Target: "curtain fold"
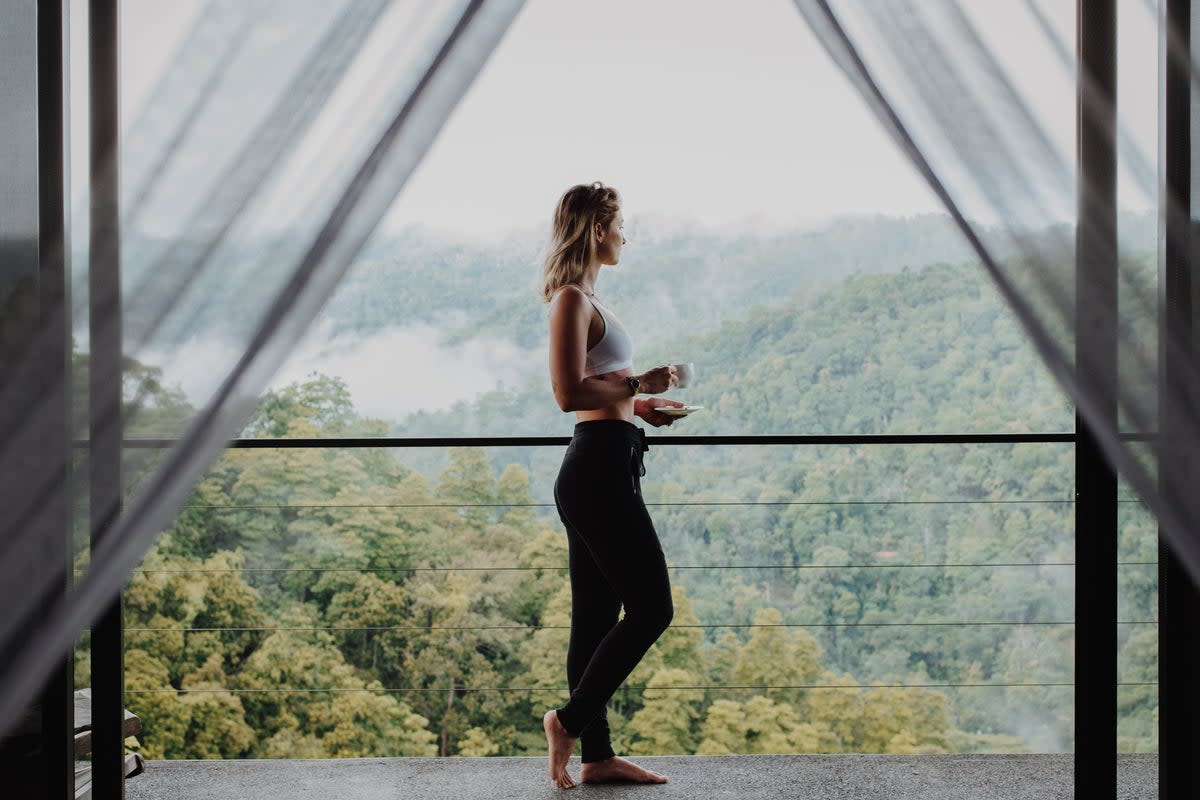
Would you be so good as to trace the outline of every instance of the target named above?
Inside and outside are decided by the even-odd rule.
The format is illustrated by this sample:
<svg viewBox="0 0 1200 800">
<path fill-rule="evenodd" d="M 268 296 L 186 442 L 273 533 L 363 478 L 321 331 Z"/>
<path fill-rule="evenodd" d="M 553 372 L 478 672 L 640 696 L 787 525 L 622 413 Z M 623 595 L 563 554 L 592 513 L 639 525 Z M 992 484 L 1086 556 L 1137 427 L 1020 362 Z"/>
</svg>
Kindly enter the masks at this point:
<svg viewBox="0 0 1200 800">
<path fill-rule="evenodd" d="M 1075 60 L 1036 0 L 1023 3 L 1024 16 L 1008 7 L 1009 25 L 1024 27 L 1020 57 L 1041 66 L 1023 81 L 1013 55 L 995 46 L 981 29 L 996 7 L 968 0 L 885 0 L 874 4 L 836 0 L 795 0 L 795 4 L 826 50 L 899 147 L 944 204 L 1051 371 L 1094 430 L 1106 456 L 1158 518 L 1165 535 L 1194 580 L 1200 583 L 1200 495 L 1188 490 L 1196 444 L 1200 442 L 1200 384 L 1195 348 L 1190 338 L 1171 331 L 1159 342 L 1156 265 L 1137 262 L 1121 251 L 1119 230 L 1081 230 L 1098 242 L 1118 242 L 1100 255 L 1118 262 L 1117 308 L 1098 281 L 1075 281 L 1075 207 L 1104 199 L 1089 188 L 1078 198 L 1072 132 L 1039 97 L 1055 84 L 1075 92 Z M 1154 158 L 1131 136 L 1118 115 L 1116 147 L 1129 185 L 1148 199 L 1158 195 Z M 1075 337 L 1076 313 L 1095 313 L 1101 319 L 1116 319 L 1119 360 L 1115 417 L 1108 411 L 1103 336 Z M 1105 115 L 1117 112 L 1085 75 L 1079 88 L 1086 99 L 1083 114 Z M 1157 432 L 1160 401 L 1178 409 L 1171 437 L 1151 438 L 1148 449 L 1137 441 Z M 1159 347 L 1163 357 L 1186 367 L 1169 388 L 1158 385 Z M 1188 213 L 1165 198 L 1159 220 Z M 1013 246 L 1016 257 L 998 257 L 1000 236 Z M 1178 49 L 1178 37 L 1166 30 L 1164 39 Z M 1142 10 L 1153 17 L 1158 11 L 1148 2 Z M 998 232 L 984 238 L 981 223 Z"/>
<path fill-rule="evenodd" d="M 124 382 L 126 419 L 107 421 L 131 434 L 176 439 L 130 494 L 67 596 L 56 595 L 51 580 L 35 586 L 22 579 L 22 567 L 38 559 L 39 546 L 30 523 L 54 489 L 50 479 L 0 522 L 0 594 L 7 611 L 0 619 L 0 725 L 6 731 L 53 666 L 69 653 L 76 638 L 118 592 L 137 562 L 182 506 L 195 484 L 248 419 L 267 383 L 362 247 L 521 8 L 521 0 L 457 0 L 453 2 L 374 0 L 214 0 L 208 3 L 125 137 L 121 232 L 124 357 L 139 368 L 108 379 Z M 203 353 L 205 361 L 191 395 L 205 398 L 193 415 L 162 414 L 162 369 Z M 0 458 L 12 460 L 39 411 L 35 403 L 5 418 Z M 0 402 L 19 396 L 10 380 L 0 387 Z M 32 362 L 10 376 L 46 370 Z"/>
</svg>

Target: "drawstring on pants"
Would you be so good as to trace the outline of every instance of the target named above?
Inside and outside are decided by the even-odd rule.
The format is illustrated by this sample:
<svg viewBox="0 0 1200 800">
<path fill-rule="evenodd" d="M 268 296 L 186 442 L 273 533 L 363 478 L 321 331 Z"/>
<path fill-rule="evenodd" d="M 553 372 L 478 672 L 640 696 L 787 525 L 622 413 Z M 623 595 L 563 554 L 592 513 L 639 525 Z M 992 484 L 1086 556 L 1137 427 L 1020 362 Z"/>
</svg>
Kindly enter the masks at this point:
<svg viewBox="0 0 1200 800">
<path fill-rule="evenodd" d="M 644 453 L 648 451 L 649 447 L 644 429 L 637 428 L 636 438 L 631 446 L 630 451 L 631 484 L 635 494 L 640 494 L 640 477 L 645 476 Z"/>
</svg>

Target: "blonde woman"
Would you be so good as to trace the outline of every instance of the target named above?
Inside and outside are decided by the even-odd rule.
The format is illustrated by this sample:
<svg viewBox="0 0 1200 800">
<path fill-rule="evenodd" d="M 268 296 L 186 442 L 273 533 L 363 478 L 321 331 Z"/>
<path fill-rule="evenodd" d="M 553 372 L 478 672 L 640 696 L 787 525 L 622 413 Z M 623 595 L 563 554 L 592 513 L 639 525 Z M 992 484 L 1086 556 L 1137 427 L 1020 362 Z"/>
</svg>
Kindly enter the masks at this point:
<svg viewBox="0 0 1200 800">
<path fill-rule="evenodd" d="M 549 775 L 560 789 L 576 785 L 566 767 L 577 741 L 581 742 L 582 781 L 664 783 L 666 778 L 617 756 L 611 747 L 606 711 L 607 701 L 670 623 L 674 609 L 663 551 L 641 496 L 642 457 L 647 448 L 644 431 L 632 423 L 635 415 L 654 427 L 671 424 L 675 418 L 657 410 L 682 403 L 642 395 L 660 394 L 675 384 L 674 367 L 664 366 L 634 374 L 632 338 L 610 308 L 595 294 L 602 268 L 618 264 L 625 243 L 618 191 L 599 182 L 571 187 L 560 199 L 555 213 L 549 254 L 544 265 L 543 299 L 550 303 L 549 364 L 554 396 L 563 412 L 576 412 L 576 425 L 555 485 L 555 502 L 568 537 L 572 608 L 571 632 L 566 661 L 570 698 L 566 706 L 546 712 L 543 721 L 549 747 Z"/>
</svg>

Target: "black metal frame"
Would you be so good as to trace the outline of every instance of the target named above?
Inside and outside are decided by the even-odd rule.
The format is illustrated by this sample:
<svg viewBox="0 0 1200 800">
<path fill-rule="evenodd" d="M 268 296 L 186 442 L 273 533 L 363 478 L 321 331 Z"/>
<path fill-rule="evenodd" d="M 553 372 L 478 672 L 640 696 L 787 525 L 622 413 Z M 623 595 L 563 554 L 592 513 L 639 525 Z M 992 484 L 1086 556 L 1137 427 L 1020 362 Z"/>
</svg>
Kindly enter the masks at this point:
<svg viewBox="0 0 1200 800">
<path fill-rule="evenodd" d="M 1086 307 L 1077 302 L 1075 325 L 1077 370 L 1086 371 L 1082 382 L 1098 392 L 1097 405 L 1108 421 L 1115 424 L 1117 367 L 1116 113 L 1116 0 L 1077 0 L 1077 47 L 1078 51 L 1077 106 L 1078 218 L 1076 228 L 1076 297 L 1098 298 Z M 1076 542 L 1075 747 L 1074 792 L 1076 798 L 1117 798 L 1117 477 L 1103 455 L 1092 425 L 1077 411 L 1076 484 Z M 1091 359 L 1084 361 L 1084 342 Z"/>
<path fill-rule="evenodd" d="M 1172 53 L 1170 46 L 1160 64 L 1163 76 L 1161 89 L 1165 196 L 1160 201 L 1166 210 L 1161 267 L 1163 335 L 1195 340 L 1196 324 L 1193 292 L 1197 283 L 1193 265 L 1192 170 L 1193 128 L 1200 120 L 1193 120 L 1190 69 L 1193 7 L 1198 0 L 1166 0 L 1167 22 L 1178 50 Z M 1200 594 L 1164 538 L 1159 539 L 1159 660 L 1160 796 L 1166 800 L 1192 800 L 1200 795 L 1200 645 Z M 1200 443 L 1181 441 L 1175 420 L 1182 411 L 1166 398 L 1175 394 L 1163 391 L 1159 422 L 1165 439 L 1191 449 L 1195 454 Z M 1160 347 L 1161 385 L 1169 388 L 1187 365 L 1175 363 L 1175 351 Z M 1195 485 L 1195 464 L 1191 465 L 1193 480 L 1180 483 Z M 1172 491 L 1170 483 L 1162 482 L 1164 491 Z"/>
<path fill-rule="evenodd" d="M 65 136 L 67 128 L 67 21 L 65 0 L 39 0 L 37 5 L 38 181 L 38 322 L 39 334 L 33 339 L 44 347 L 38 358 L 45 371 L 39 401 L 45 410 L 45 444 L 60 455 L 51 459 L 54 475 L 47 475 L 53 492 L 45 499 L 49 512 L 42 520 L 45 567 L 53 576 L 54 591 L 65 594 L 70 587 L 71 487 L 69 452 L 70 442 L 70 334 L 67 229 L 68 217 Z M 41 714 L 40 775 L 32 777 L 46 797 L 74 798 L 73 671 L 69 657 L 57 664 L 39 697 Z"/>
<path fill-rule="evenodd" d="M 90 175 L 89 354 L 89 478 L 91 547 L 95 550 L 120 512 L 122 492 L 122 307 L 120 277 L 119 200 L 119 8 L 118 0 L 89 0 Z M 98 617 L 92 627 L 91 656 L 93 755 L 92 775 L 94 800 L 119 800 L 124 797 L 124 689 L 122 600 L 119 595 Z"/>
</svg>

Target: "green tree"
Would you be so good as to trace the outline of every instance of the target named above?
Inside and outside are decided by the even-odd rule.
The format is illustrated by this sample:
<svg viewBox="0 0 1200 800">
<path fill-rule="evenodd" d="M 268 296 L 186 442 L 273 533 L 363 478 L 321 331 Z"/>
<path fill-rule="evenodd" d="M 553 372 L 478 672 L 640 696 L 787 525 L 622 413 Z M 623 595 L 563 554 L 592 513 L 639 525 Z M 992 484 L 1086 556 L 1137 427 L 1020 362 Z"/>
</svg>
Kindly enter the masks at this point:
<svg viewBox="0 0 1200 800">
<path fill-rule="evenodd" d="M 404 659 L 410 632 L 402 629 L 411 625 L 406 593 L 402 587 L 390 581 L 382 580 L 372 573 L 357 573 L 357 580 L 353 586 L 334 595 L 325 611 L 325 619 L 332 628 L 335 642 L 347 661 L 360 669 L 379 675 L 387 686 L 398 685 L 403 681 Z"/>
<path fill-rule="evenodd" d="M 438 495 L 451 503 L 458 504 L 458 513 L 463 522 L 471 527 L 480 528 L 495 514 L 494 506 L 497 502 L 496 481 L 492 475 L 484 452 L 481 448 L 457 447 L 449 451 L 450 462 L 439 478 Z"/>
<path fill-rule="evenodd" d="M 427 728 L 429 721 L 415 712 L 406 704 L 389 695 L 379 693 L 380 685 L 375 683 L 365 687 L 366 691 L 341 694 L 334 698 L 322 727 L 328 729 L 321 740 L 327 757 L 339 758 L 388 755 L 401 756 L 431 756 L 437 754 L 436 735 Z"/>
<path fill-rule="evenodd" d="M 738 654 L 733 673 L 734 680 L 741 686 L 772 686 L 795 687 L 811 683 L 821 673 L 819 644 L 808 633 L 800 629 L 790 630 L 783 626 L 783 617 L 777 609 L 770 607 L 760 610 L 755 617 L 755 627 L 748 641 Z M 792 689 L 764 690 L 765 695 L 793 701 L 803 695 L 803 690 Z"/>
<path fill-rule="evenodd" d="M 238 697 L 230 692 L 199 686 L 196 691 L 180 695 L 180 702 L 187 710 L 188 726 L 185 743 L 181 752 L 173 754 L 179 757 L 199 759 L 223 759 L 244 757 L 249 754 L 255 739 L 255 733 L 245 721 L 243 705 Z"/>
<path fill-rule="evenodd" d="M 516 464 L 508 464 L 495 483 L 495 501 L 504 505 L 499 516 L 499 521 L 520 529 L 526 529 L 534 527 L 538 521 L 537 516 L 532 507 L 534 503 L 527 470 Z"/>
<path fill-rule="evenodd" d="M 790 704 L 759 695 L 742 702 L 726 699 L 718 699 L 710 706 L 701 731 L 702 739 L 697 752 L 706 755 L 802 753 L 807 752 L 829 752 L 834 746 L 834 737 L 827 727 L 817 723 L 800 721 L 798 714 Z"/>
<path fill-rule="evenodd" d="M 459 755 L 477 757 L 495 755 L 499 750 L 499 746 L 493 742 L 487 731 L 479 727 L 472 727 L 466 731 L 459 743 Z"/>
<path fill-rule="evenodd" d="M 862 751 L 903 754 L 945 752 L 951 727 L 947 714 L 945 696 L 938 692 L 917 687 L 876 687 L 866 691 L 863 698 L 862 735 L 860 742 Z"/>
<path fill-rule="evenodd" d="M 131 643 L 168 667 L 171 683 L 176 685 L 183 676 L 201 666 L 214 654 L 220 654 L 229 670 L 235 669 L 260 638 L 259 632 L 245 629 L 262 627 L 265 617 L 258 607 L 259 595 L 242 577 L 243 555 L 239 552 L 219 552 L 202 561 L 173 556 L 149 555 L 124 591 L 124 615 Z"/>
<path fill-rule="evenodd" d="M 141 751 L 148 759 L 183 757 L 188 730 L 191 724 L 191 707 L 183 703 L 170 683 L 169 669 L 164 664 L 140 648 L 128 648 L 124 655 L 124 671 L 127 694 L 126 704 L 130 711 L 138 715 L 142 726 L 141 740 L 143 744 Z"/>
<path fill-rule="evenodd" d="M 696 744 L 695 727 L 700 715 L 700 707 L 704 697 L 704 690 L 694 688 L 699 682 L 695 674 L 683 669 L 667 667 L 658 671 L 647 683 L 643 694 L 644 704 L 630 719 L 630 729 L 635 737 L 630 752 L 644 754 L 688 754 L 694 751 Z"/>
<path fill-rule="evenodd" d="M 320 735 L 325 727 L 334 693 L 365 688 L 364 684 L 334 645 L 329 634 L 316 633 L 309 635 L 288 631 L 279 631 L 271 634 L 245 662 L 241 671 L 231 679 L 235 688 L 242 690 L 247 719 L 265 740 L 282 730 L 293 727 L 301 734 Z"/>
</svg>

